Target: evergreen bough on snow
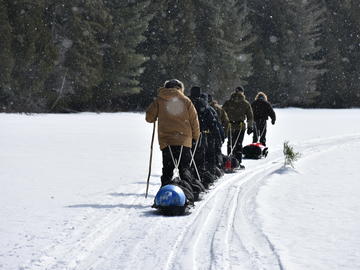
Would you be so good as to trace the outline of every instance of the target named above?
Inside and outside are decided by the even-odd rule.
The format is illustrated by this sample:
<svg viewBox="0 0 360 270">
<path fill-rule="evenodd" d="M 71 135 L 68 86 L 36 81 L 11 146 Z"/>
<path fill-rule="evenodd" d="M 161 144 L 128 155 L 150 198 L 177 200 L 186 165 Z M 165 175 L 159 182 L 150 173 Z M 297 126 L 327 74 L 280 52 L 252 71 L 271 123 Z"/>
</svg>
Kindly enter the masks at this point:
<svg viewBox="0 0 360 270">
<path fill-rule="evenodd" d="M 285 159 L 284 164 L 284 166 L 290 165 L 293 169 L 294 167 L 294 162 L 298 160 L 301 156 L 301 153 L 297 152 L 295 152 L 294 147 L 290 145 L 288 141 L 285 141 L 283 145 L 283 151 Z"/>
</svg>

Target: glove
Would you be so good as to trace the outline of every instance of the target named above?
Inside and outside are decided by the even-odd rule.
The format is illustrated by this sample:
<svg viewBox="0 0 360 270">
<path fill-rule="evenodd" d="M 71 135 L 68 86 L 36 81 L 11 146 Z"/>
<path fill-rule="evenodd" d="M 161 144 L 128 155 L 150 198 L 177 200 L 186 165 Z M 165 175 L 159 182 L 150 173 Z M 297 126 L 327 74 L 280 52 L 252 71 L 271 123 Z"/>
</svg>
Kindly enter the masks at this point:
<svg viewBox="0 0 360 270">
<path fill-rule="evenodd" d="M 253 128 L 252 127 L 248 127 L 247 130 L 247 134 L 249 135 L 253 132 Z"/>
<path fill-rule="evenodd" d="M 272 125 L 276 124 L 275 123 L 275 119 L 272 119 L 271 122 Z"/>
</svg>

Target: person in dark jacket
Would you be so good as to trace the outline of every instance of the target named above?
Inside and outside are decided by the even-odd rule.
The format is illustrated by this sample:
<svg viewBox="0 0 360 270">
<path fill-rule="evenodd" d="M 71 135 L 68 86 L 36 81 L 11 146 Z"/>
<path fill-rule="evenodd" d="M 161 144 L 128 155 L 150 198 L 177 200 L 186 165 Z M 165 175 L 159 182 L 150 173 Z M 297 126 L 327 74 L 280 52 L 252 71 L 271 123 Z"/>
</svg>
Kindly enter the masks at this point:
<svg viewBox="0 0 360 270">
<path fill-rule="evenodd" d="M 223 143 L 225 139 L 225 133 L 221 123 L 215 110 L 215 109 L 208 104 L 208 93 L 202 93 L 201 96 L 207 108 L 211 113 L 213 117 L 213 126 L 210 131 L 207 135 L 207 146 L 205 155 L 206 159 L 206 169 L 210 171 L 210 172 L 218 177 L 222 175 L 218 171 L 221 167 L 218 166 L 217 157 L 217 150 Z"/>
<path fill-rule="evenodd" d="M 242 145 L 246 129 L 249 136 L 253 131 L 253 114 L 252 109 L 250 103 L 246 99 L 242 87 L 237 87 L 233 93 L 228 101 L 226 101 L 222 107 L 226 112 L 229 118 L 230 123 L 231 131 L 228 136 L 228 155 L 230 155 L 231 147 L 233 147 L 233 154 L 237 160 L 241 163 L 242 159 Z M 247 121 L 247 126 L 246 128 L 245 120 Z M 245 168 L 242 164 L 240 168 Z"/>
<path fill-rule="evenodd" d="M 274 126 L 276 119 L 276 115 L 271 105 L 268 101 L 266 94 L 262 92 L 258 92 L 257 96 L 256 94 L 255 100 L 251 104 L 254 116 L 254 126 L 253 139 L 253 143 L 259 142 L 265 146 L 266 144 L 267 122 L 269 116 L 271 118 L 271 122 Z"/>
<path fill-rule="evenodd" d="M 225 141 L 225 139 L 229 131 L 229 125 L 230 125 L 228 116 L 224 109 L 219 105 L 217 101 L 213 99 L 211 95 L 209 93 L 208 98 L 208 100 L 211 107 L 215 110 L 217 115 L 217 119 L 220 125 L 219 129 L 223 131 L 223 137 Z M 216 161 L 217 167 L 221 169 L 222 172 L 224 165 L 224 160 L 221 148 L 222 148 L 223 141 L 219 143 L 218 142 L 215 146 L 216 150 Z"/>
<path fill-rule="evenodd" d="M 217 137 L 220 137 L 220 133 L 217 126 L 216 120 L 209 105 L 205 101 L 201 96 L 201 91 L 200 87 L 195 86 L 191 88 L 189 97 L 197 111 L 200 125 L 201 136 L 195 153 L 195 161 L 196 165 L 199 170 L 202 179 L 200 180 L 206 185 L 215 180 L 215 175 L 211 172 L 210 172 L 208 167 L 209 163 L 208 161 L 209 159 L 206 154 L 207 152 L 209 135 L 212 134 Z M 208 179 L 207 183 L 204 182 L 204 178 Z M 194 144 L 192 151 L 195 151 Z M 212 175 L 207 175 L 210 173 Z M 210 178 L 214 180 L 209 180 Z"/>
</svg>

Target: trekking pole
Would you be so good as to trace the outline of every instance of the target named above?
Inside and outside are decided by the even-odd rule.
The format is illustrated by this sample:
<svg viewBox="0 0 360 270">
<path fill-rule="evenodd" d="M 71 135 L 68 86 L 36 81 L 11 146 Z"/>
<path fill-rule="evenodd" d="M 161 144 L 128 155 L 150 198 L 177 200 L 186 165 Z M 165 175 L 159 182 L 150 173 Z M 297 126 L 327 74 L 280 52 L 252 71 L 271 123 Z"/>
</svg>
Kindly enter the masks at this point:
<svg viewBox="0 0 360 270">
<path fill-rule="evenodd" d="M 149 182 L 151 173 L 152 160 L 153 148 L 154 136 L 155 132 L 156 122 L 154 122 L 153 127 L 152 137 L 151 144 L 150 153 L 149 168 L 147 180 L 147 185 L 146 189 L 145 198 L 147 198 L 149 186 Z"/>
</svg>

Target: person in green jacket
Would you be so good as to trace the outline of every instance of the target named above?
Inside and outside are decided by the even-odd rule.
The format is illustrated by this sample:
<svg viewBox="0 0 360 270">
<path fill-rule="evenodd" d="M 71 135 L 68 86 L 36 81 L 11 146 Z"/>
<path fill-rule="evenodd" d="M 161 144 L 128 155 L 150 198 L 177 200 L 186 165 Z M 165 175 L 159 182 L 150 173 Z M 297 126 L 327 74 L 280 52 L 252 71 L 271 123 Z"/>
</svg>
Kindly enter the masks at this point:
<svg viewBox="0 0 360 270">
<path fill-rule="evenodd" d="M 253 131 L 253 112 L 250 103 L 246 99 L 244 92 L 244 88 L 239 85 L 231 95 L 230 99 L 226 101 L 222 107 L 226 112 L 229 118 L 230 126 L 228 137 L 228 144 L 227 149 L 229 156 L 231 152 L 231 146 L 234 149 L 232 153 L 241 165 L 242 159 L 242 146 L 245 133 L 246 129 L 249 136 Z M 245 168 L 242 164 L 240 168 Z M 245 120 L 248 124 L 246 126 Z"/>
</svg>

